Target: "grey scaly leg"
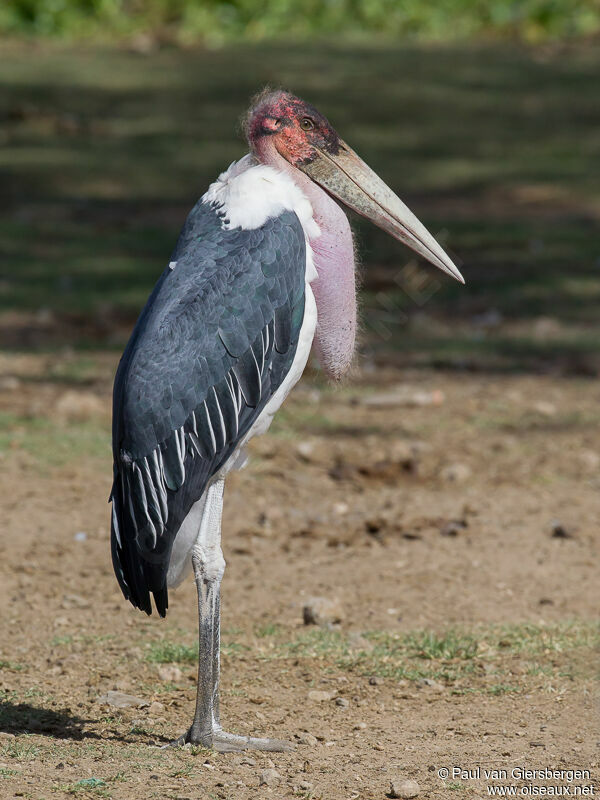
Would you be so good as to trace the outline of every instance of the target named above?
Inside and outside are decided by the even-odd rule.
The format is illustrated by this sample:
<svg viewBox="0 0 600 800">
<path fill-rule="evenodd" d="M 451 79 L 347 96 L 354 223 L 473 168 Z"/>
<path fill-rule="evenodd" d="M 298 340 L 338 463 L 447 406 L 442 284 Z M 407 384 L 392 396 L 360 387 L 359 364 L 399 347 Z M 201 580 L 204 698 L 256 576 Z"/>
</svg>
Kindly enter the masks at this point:
<svg viewBox="0 0 600 800">
<path fill-rule="evenodd" d="M 216 591 L 215 605 L 215 617 L 212 634 L 213 638 L 212 648 L 213 703 L 213 719 L 217 728 L 220 729 L 220 694 L 219 690 L 220 678 L 220 583 Z"/>
<path fill-rule="evenodd" d="M 172 745 L 182 745 L 189 742 L 222 752 L 229 752 L 255 749 L 278 752 L 294 749 L 292 744 L 283 740 L 239 736 L 223 731 L 220 724 L 219 695 L 220 661 L 220 585 L 225 566 L 220 544 L 220 538 L 224 479 L 219 479 L 209 486 L 200 529 L 192 555 L 192 562 L 198 595 L 199 627 L 199 646 L 198 679 L 195 716 L 191 728 Z"/>
</svg>

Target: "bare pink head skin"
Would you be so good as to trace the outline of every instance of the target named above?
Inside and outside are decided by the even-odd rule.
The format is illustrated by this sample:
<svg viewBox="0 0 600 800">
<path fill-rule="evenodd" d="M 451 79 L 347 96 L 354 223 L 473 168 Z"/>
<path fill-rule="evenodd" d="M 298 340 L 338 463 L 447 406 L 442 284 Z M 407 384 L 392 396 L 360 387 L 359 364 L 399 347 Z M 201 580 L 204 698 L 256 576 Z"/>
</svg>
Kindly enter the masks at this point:
<svg viewBox="0 0 600 800">
<path fill-rule="evenodd" d="M 318 278 L 311 284 L 317 305 L 317 325 L 314 346 L 318 359 L 327 375 L 335 379 L 341 378 L 350 366 L 354 355 L 357 321 L 354 253 L 351 230 L 346 215 L 334 197 L 409 246 L 441 269 L 462 281 L 462 277 L 450 259 L 417 219 L 399 199 L 341 138 L 325 117 L 311 105 L 284 91 L 264 92 L 256 98 L 247 115 L 246 132 L 250 148 L 257 160 L 289 175 L 311 202 L 314 217 L 322 234 L 311 241 Z"/>
</svg>

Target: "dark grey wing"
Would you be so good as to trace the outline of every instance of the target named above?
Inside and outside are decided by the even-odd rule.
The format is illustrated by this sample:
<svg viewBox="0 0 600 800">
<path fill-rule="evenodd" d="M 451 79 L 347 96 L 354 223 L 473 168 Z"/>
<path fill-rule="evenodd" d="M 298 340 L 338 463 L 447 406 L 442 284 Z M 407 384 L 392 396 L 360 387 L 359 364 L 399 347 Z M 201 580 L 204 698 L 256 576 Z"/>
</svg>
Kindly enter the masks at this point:
<svg viewBox="0 0 600 800">
<path fill-rule="evenodd" d="M 188 217 L 173 254 L 171 264 L 161 276 L 140 317 L 121 360 L 115 380 L 113 400 L 113 442 L 114 472 L 111 543 L 114 569 L 126 599 L 151 614 L 150 592 L 154 595 L 157 610 L 164 616 L 168 602 L 166 578 L 174 538 L 185 516 L 204 491 L 210 478 L 223 466 L 289 372 L 295 354 L 304 315 L 306 250 L 303 230 L 296 214 L 287 211 L 255 230 L 223 230 L 221 217 L 213 207 L 198 203 Z"/>
</svg>

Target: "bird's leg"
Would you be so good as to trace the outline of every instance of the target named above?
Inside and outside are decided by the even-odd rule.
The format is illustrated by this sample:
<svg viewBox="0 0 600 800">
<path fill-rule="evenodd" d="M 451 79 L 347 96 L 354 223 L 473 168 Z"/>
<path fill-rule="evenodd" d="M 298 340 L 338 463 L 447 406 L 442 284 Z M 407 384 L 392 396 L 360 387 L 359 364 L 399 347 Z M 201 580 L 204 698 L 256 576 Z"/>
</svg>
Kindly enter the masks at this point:
<svg viewBox="0 0 600 800">
<path fill-rule="evenodd" d="M 214 618 L 212 628 L 212 667 L 213 689 L 213 708 L 212 713 L 215 726 L 220 730 L 220 694 L 219 690 L 220 678 L 220 582 L 216 592 L 214 610 Z"/>
<path fill-rule="evenodd" d="M 172 745 L 196 744 L 222 752 L 232 752 L 248 750 L 261 750 L 279 752 L 293 749 L 293 744 L 281 740 L 240 736 L 223 731 L 220 722 L 219 693 L 220 665 L 220 585 L 225 566 L 220 545 L 220 535 L 222 508 L 223 478 L 209 487 L 199 535 L 191 557 L 198 595 L 199 627 L 199 652 L 196 708 L 193 722 L 188 732 L 175 741 Z"/>
</svg>

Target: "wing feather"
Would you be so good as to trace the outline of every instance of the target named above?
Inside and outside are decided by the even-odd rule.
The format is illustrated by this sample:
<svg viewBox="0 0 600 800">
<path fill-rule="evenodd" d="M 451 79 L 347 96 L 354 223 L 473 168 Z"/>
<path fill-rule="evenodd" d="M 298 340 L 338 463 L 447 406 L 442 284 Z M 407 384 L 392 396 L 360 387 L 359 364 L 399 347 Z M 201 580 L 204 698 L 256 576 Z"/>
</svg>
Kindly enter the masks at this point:
<svg viewBox="0 0 600 800">
<path fill-rule="evenodd" d="M 304 234 L 297 216 L 287 211 L 255 230 L 225 230 L 215 209 L 198 203 L 189 216 L 170 261 L 178 263 L 175 269 L 165 269 L 140 317 L 120 363 L 115 380 L 113 418 L 114 483 L 112 493 L 112 555 L 115 572 L 125 596 L 136 606 L 151 614 L 151 592 L 159 614 L 164 615 L 168 605 L 166 578 L 172 545 L 183 519 L 204 491 L 208 482 L 224 465 L 287 374 L 294 357 L 303 320 L 306 257 Z"/>
</svg>

